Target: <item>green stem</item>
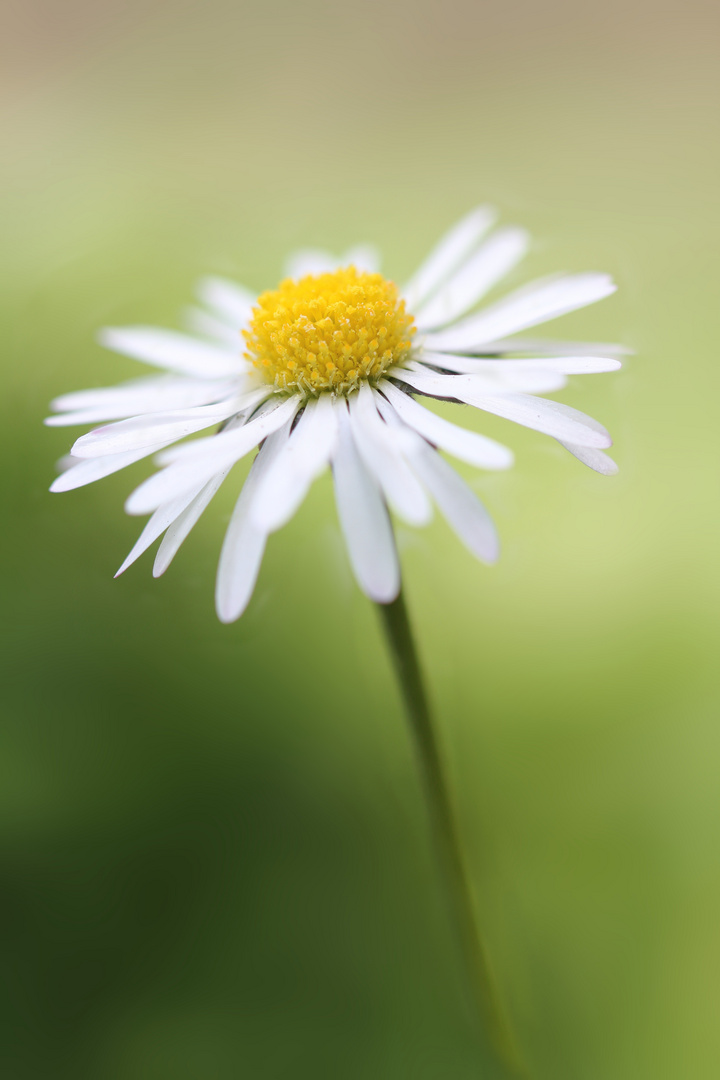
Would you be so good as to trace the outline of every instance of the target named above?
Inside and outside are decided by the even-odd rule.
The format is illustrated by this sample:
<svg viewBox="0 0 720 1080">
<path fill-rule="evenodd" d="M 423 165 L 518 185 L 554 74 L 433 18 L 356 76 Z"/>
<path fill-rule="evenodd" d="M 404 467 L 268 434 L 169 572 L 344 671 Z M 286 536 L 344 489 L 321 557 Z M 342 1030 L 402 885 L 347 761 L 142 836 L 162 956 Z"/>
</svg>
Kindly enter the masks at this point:
<svg viewBox="0 0 720 1080">
<path fill-rule="evenodd" d="M 407 612 L 402 593 L 392 603 L 378 606 L 413 735 L 429 812 L 468 980 L 483 1033 L 512 1077 L 521 1075 L 518 1057 L 506 1018 L 500 1004 L 478 927 L 471 889 L 458 830 Z"/>
</svg>

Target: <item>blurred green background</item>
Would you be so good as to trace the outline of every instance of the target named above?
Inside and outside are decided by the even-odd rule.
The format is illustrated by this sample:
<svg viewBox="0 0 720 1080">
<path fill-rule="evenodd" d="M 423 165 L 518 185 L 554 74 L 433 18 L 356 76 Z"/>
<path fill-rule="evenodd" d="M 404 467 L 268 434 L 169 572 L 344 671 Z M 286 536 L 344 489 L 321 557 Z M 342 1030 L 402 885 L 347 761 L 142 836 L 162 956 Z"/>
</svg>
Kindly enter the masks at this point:
<svg viewBox="0 0 720 1080">
<path fill-rule="evenodd" d="M 298 517 L 271 542 L 251 609 L 231 628 L 216 622 L 211 594 L 237 471 L 162 580 L 152 581 L 149 555 L 117 582 L 112 577 L 142 525 L 122 512 L 122 500 L 148 470 L 148 463 L 66 496 L 46 492 L 75 431 L 41 427 L 51 396 L 136 375 L 140 368 L 93 343 L 98 325 L 133 321 L 175 326 L 200 274 L 225 273 L 258 289 L 273 286 L 292 247 L 378 242 L 389 274 L 403 279 L 447 226 L 480 200 L 532 229 L 536 246 L 516 282 L 559 269 L 612 271 L 619 295 L 557 324 L 557 334 L 626 342 L 638 352 L 621 374 L 574 380 L 562 399 L 598 417 L 615 433 L 619 478 L 594 476 L 544 437 L 465 411 L 465 422 L 509 442 L 518 454 L 512 473 L 486 476 L 460 467 L 495 514 L 504 554 L 493 570 L 477 565 L 440 521 L 424 531 L 399 530 L 406 585 L 449 759 L 489 949 L 533 1078 L 540 1080 L 710 1080 L 720 1075 L 720 928 L 717 501 L 719 300 L 718 10 L 707 3 L 431 0 L 347 3 L 5 0 L 2 40 L 0 262 L 3 337 L 2 722 L 0 729 L 0 902 L 2 945 L 0 1069 L 7 1080 L 179 1080 L 302 1077 L 452 1080 L 494 1075 L 478 1049 L 464 1005 L 404 722 L 372 609 L 353 584 L 340 543 L 328 477 L 317 484 Z"/>
</svg>

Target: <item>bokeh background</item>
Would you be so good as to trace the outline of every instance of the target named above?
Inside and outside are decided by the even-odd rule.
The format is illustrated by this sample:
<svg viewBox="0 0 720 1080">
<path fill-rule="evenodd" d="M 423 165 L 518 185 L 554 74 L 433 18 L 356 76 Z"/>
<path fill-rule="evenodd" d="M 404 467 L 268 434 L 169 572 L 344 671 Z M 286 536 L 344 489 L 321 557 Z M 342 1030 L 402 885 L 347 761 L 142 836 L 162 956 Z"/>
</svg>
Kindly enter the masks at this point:
<svg viewBox="0 0 720 1080">
<path fill-rule="evenodd" d="M 465 422 L 511 443 L 518 455 L 513 473 L 488 476 L 462 470 L 495 514 L 505 550 L 497 568 L 478 566 L 440 521 L 425 531 L 400 530 L 406 588 L 441 726 L 493 964 L 533 1078 L 540 1080 L 714 1080 L 720 1073 L 720 945 L 717 424 L 720 262 L 718 8 L 707 1 L 467 0 L 341 1 L 4 0 L 0 112 L 4 148 L 0 183 L 3 485 L 0 776 L 1 1073 L 8 1080 L 216 1080 L 294 1078 L 457 1080 L 494 1075 L 476 1042 L 458 978 L 404 721 L 372 609 L 353 584 L 340 542 L 328 477 L 317 483 L 299 516 L 271 542 L 252 607 L 236 626 L 220 626 L 211 601 L 217 556 L 235 485 L 227 484 L 162 581 L 151 580 L 149 555 L 117 582 L 112 577 L 140 528 L 121 508 L 148 464 L 63 497 L 46 492 L 73 432 L 41 427 L 51 396 L 136 375 L 140 369 L 94 344 L 102 323 L 144 322 L 176 326 L 198 275 L 221 272 L 259 289 L 274 285 L 289 248 L 380 243 L 390 276 L 407 276 L 444 228 L 481 200 L 534 231 L 535 247 L 517 281 L 556 270 L 610 270 L 621 284 L 617 297 L 557 323 L 557 334 L 626 342 L 638 352 L 622 374 L 574 380 L 563 399 L 601 418 L 615 433 L 619 478 L 592 475 L 548 439 L 466 411 Z"/>
</svg>

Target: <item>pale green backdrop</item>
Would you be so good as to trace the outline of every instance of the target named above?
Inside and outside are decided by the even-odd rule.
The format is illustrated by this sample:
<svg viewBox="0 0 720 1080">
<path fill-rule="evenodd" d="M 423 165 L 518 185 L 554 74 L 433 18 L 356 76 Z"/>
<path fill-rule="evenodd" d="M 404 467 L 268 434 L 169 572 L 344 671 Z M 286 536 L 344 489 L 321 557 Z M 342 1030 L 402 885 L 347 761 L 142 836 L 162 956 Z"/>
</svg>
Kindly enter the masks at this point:
<svg viewBox="0 0 720 1080">
<path fill-rule="evenodd" d="M 573 380 L 563 399 L 599 417 L 615 433 L 619 478 L 592 475 L 547 438 L 465 411 L 464 422 L 509 442 L 518 454 L 513 473 L 488 476 L 463 470 L 496 516 L 504 548 L 497 568 L 478 566 L 443 525 L 399 532 L 407 590 L 455 782 L 477 895 L 499 981 L 536 1080 L 714 1080 L 720 1073 L 720 940 L 718 612 L 719 191 L 717 12 L 708 4 L 522 2 L 211 3 L 6 1 L 3 37 L 0 292 L 3 332 L 2 724 L 0 728 L 0 906 L 3 942 L 0 1064 L 7 1080 L 463 1079 L 493 1075 L 477 1049 L 463 1004 L 402 716 L 371 608 L 352 582 L 339 537 L 328 478 L 318 483 L 298 517 L 271 542 L 253 603 L 240 624 L 220 626 L 211 603 L 216 560 L 241 466 L 162 580 L 153 582 L 149 555 L 117 582 L 112 577 L 141 527 L 121 507 L 148 464 L 70 495 L 46 493 L 73 432 L 42 428 L 48 400 L 62 391 L 120 381 L 139 369 L 93 343 L 103 322 L 177 324 L 198 275 L 223 272 L 259 289 L 276 283 L 286 251 L 300 245 L 378 242 L 390 276 L 407 275 L 444 228 L 480 200 L 532 229 L 536 242 L 524 273 L 595 269 L 615 274 L 619 295 L 555 325 L 557 334 L 624 341 L 637 351 L 623 373 Z"/>
</svg>

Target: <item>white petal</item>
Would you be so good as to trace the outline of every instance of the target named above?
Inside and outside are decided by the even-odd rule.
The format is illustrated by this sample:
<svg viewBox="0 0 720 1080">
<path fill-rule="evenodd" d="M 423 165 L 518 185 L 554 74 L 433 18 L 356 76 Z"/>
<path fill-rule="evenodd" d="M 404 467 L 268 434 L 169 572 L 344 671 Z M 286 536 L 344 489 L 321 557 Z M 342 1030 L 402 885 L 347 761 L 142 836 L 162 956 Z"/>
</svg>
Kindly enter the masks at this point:
<svg viewBox="0 0 720 1080">
<path fill-rule="evenodd" d="M 507 363 L 520 366 L 536 368 L 569 375 L 581 374 L 605 373 L 619 370 L 623 365 L 617 358 L 596 356 L 561 356 L 559 357 L 532 358 L 502 361 L 498 363 Z"/>
<path fill-rule="evenodd" d="M 219 619 L 226 623 L 236 620 L 244 611 L 251 597 L 259 571 L 268 535 L 254 524 L 249 511 L 259 484 L 288 439 L 291 423 L 287 422 L 284 427 L 269 437 L 255 459 L 237 502 L 225 536 L 219 563 L 216 586 L 216 608 Z"/>
<path fill-rule="evenodd" d="M 446 354 L 422 352 L 418 361 L 412 361 L 400 367 L 390 369 L 387 375 L 406 381 L 404 373 L 413 372 L 446 378 L 454 377 L 466 379 L 476 392 L 501 393 L 508 391 L 517 391 L 540 394 L 551 393 L 564 388 L 568 382 L 566 376 L 545 368 L 526 367 L 508 362 L 502 362 L 495 367 L 480 368 L 470 374 L 464 373 L 453 376 L 431 370 L 427 365 L 439 365 Z"/>
<path fill-rule="evenodd" d="M 611 295 L 616 288 L 608 274 L 587 273 L 535 282 L 517 291 L 490 307 L 448 329 L 427 335 L 426 342 L 430 350 L 467 352 L 502 337 L 555 318 Z"/>
<path fill-rule="evenodd" d="M 79 463 L 78 459 L 74 458 L 71 454 L 67 454 L 56 461 L 56 469 L 61 473 L 66 471 Z"/>
<path fill-rule="evenodd" d="M 161 444 L 134 451 L 109 455 L 100 458 L 84 460 L 73 465 L 56 478 L 50 488 L 50 492 L 64 492 L 81 487 L 110 475 L 143 459 L 168 445 L 166 442 Z"/>
<path fill-rule="evenodd" d="M 488 207 L 483 206 L 472 211 L 462 219 L 445 234 L 402 291 L 409 310 L 415 311 L 472 252 L 482 237 L 494 223 L 496 216 L 495 211 Z"/>
<path fill-rule="evenodd" d="M 347 250 L 342 256 L 339 264 L 344 267 L 354 266 L 359 271 L 371 273 L 375 273 L 379 271 L 381 264 L 381 258 L 378 250 L 374 245 L 366 244 L 361 245 L 357 245 Z"/>
<path fill-rule="evenodd" d="M 561 441 L 562 445 L 581 462 L 600 474 L 609 476 L 617 474 L 619 470 L 615 461 L 602 451 L 600 450 Z"/>
<path fill-rule="evenodd" d="M 329 252 L 321 249 L 301 249 L 291 255 L 286 261 L 284 269 L 284 277 L 296 280 L 309 275 L 318 275 L 334 271 L 339 268 L 341 260 Z"/>
<path fill-rule="evenodd" d="M 197 289 L 198 298 L 208 307 L 223 321 L 237 329 L 239 334 L 240 329 L 246 325 L 251 316 L 252 308 L 256 300 L 255 294 L 231 281 L 217 277 L 206 277 L 199 282 Z"/>
<path fill-rule="evenodd" d="M 126 409 L 125 415 L 131 415 L 137 412 L 157 411 L 159 406 L 169 401 L 169 407 L 176 408 L 208 403 L 201 398 L 213 394 L 215 398 L 224 396 L 224 388 L 236 385 L 236 379 L 206 379 L 188 378 L 171 375 L 145 376 L 114 385 L 80 390 L 61 395 L 51 402 L 51 409 L 63 411 L 80 411 L 97 408 Z"/>
<path fill-rule="evenodd" d="M 379 489 L 363 464 L 353 441 L 346 404 L 341 401 L 337 405 L 339 424 L 339 440 L 333 463 L 333 471 L 337 510 L 353 570 L 359 585 L 369 598 L 379 603 L 389 603 L 397 597 L 400 587 L 400 570 L 391 523 Z"/>
<path fill-rule="evenodd" d="M 280 452 L 258 488 L 251 510 L 253 520 L 259 529 L 269 532 L 277 530 L 290 520 L 304 499 L 314 479 L 326 468 L 337 442 L 337 418 L 331 395 L 326 394 L 308 403 L 288 442 Z"/>
<path fill-rule="evenodd" d="M 125 503 L 126 511 L 131 514 L 144 514 L 154 510 L 163 503 L 171 500 L 209 479 L 216 473 L 230 467 L 253 449 L 264 439 L 292 419 L 300 404 L 299 396 L 284 400 L 270 411 L 254 417 L 239 427 L 174 448 L 169 452 L 170 456 L 160 459 L 169 466 L 152 476 L 136 489 Z"/>
<path fill-rule="evenodd" d="M 538 338 L 505 338 L 483 344 L 482 354 L 492 354 L 523 353 L 556 356 L 616 356 L 632 355 L 633 350 L 625 346 L 615 343 L 585 342 Z"/>
<path fill-rule="evenodd" d="M 380 264 L 380 256 L 378 251 L 373 245 L 358 245 L 350 248 L 338 257 L 322 249 L 302 249 L 290 256 L 285 265 L 285 276 L 296 280 L 308 275 L 318 275 L 353 266 L 359 271 L 373 273 L 378 271 Z"/>
<path fill-rule="evenodd" d="M 244 368 L 240 358 L 241 347 L 238 343 L 238 354 L 181 333 L 149 327 L 104 328 L 99 335 L 99 342 L 109 349 L 159 367 L 171 369 L 180 373 L 205 378 L 222 378 L 235 375 Z"/>
<path fill-rule="evenodd" d="M 130 384 L 79 392 L 62 396 L 52 403 L 53 408 L 71 410 L 45 419 L 46 426 L 56 426 L 95 423 L 167 410 L 183 409 L 213 403 L 227 398 L 238 384 L 238 380 L 203 380 L 163 377 L 138 380 Z"/>
<path fill-rule="evenodd" d="M 179 410 L 138 416 L 99 428 L 79 438 L 72 447 L 72 455 L 81 458 L 92 458 L 137 449 L 162 442 L 166 445 L 221 422 L 242 411 L 244 396 L 236 395 L 228 402 L 186 410 Z"/>
<path fill-rule="evenodd" d="M 423 488 L 403 457 L 397 438 L 397 433 L 379 417 L 372 389 L 366 384 L 350 400 L 350 420 L 354 442 L 366 467 L 382 490 L 389 505 L 407 523 L 418 526 L 427 524 L 432 519 L 432 507 Z"/>
<path fill-rule="evenodd" d="M 234 352 L 244 352 L 245 346 L 244 340 L 241 336 L 241 331 L 248 323 L 239 325 L 235 323 L 231 324 L 200 308 L 191 306 L 185 310 L 185 322 L 191 333 L 207 338 L 214 343 L 225 349 L 229 349 Z"/>
<path fill-rule="evenodd" d="M 159 458 L 160 464 L 165 465 L 206 456 L 210 457 L 216 454 L 223 454 L 234 445 L 236 441 L 244 442 L 245 436 L 241 436 L 239 429 L 250 423 L 255 424 L 261 420 L 265 421 L 271 414 L 280 409 L 291 409 L 291 402 L 295 404 L 290 413 L 283 413 L 286 417 L 296 412 L 301 400 L 299 396 L 291 397 L 282 397 L 274 392 L 271 386 L 264 385 L 249 393 L 244 400 L 244 408 L 241 415 L 229 421 L 221 433 L 210 435 L 169 449 Z"/>
<path fill-rule="evenodd" d="M 499 541 L 493 521 L 481 501 L 449 464 L 419 438 L 412 459 L 413 466 L 433 497 L 443 515 L 461 540 L 476 557 L 487 563 L 495 563 L 499 554 Z"/>
<path fill-rule="evenodd" d="M 230 470 L 226 469 L 216 475 L 207 483 L 203 487 L 188 506 L 168 528 L 158 549 L 153 568 L 153 576 L 157 578 L 166 571 L 179 548 L 206 508 L 228 474 Z"/>
<path fill-rule="evenodd" d="M 183 513 L 200 492 L 194 488 L 191 492 L 158 508 L 147 523 L 133 548 L 115 575 L 116 579 L 145 552 L 150 545 Z"/>
<path fill-rule="evenodd" d="M 419 361 L 457 373 L 492 374 L 503 377 L 519 373 L 536 371 L 553 372 L 559 374 L 585 374 L 616 371 L 622 366 L 619 360 L 608 357 L 586 356 L 567 356 L 509 359 L 488 359 L 464 355 L 457 355 L 423 350 L 418 356 Z"/>
<path fill-rule="evenodd" d="M 494 398 L 483 397 L 481 405 L 479 401 L 477 407 L 542 433 L 561 438 L 572 440 L 574 444 L 597 448 L 605 448 L 613 444 L 610 436 L 604 427 L 585 414 L 559 402 L 523 394 L 508 394 Z"/>
<path fill-rule="evenodd" d="M 470 310 L 492 287 L 512 270 L 525 255 L 529 242 L 528 234 L 521 228 L 507 228 L 497 232 L 486 241 L 475 254 L 457 270 L 431 300 L 417 311 L 415 319 L 418 329 L 423 331 L 452 322 Z"/>
<path fill-rule="evenodd" d="M 491 439 L 460 427 L 434 414 L 386 379 L 379 384 L 380 389 L 402 420 L 427 440 L 459 459 L 478 467 L 489 469 L 506 469 L 513 464 L 514 457 L 510 450 Z"/>
<path fill-rule="evenodd" d="M 460 375 L 452 376 L 424 374 L 400 369 L 391 369 L 407 383 L 421 392 L 434 396 L 455 399 L 562 440 L 597 448 L 607 448 L 612 442 L 606 429 L 592 418 L 570 407 L 554 401 L 519 393 L 489 394 L 476 388 L 473 376 Z"/>
</svg>

